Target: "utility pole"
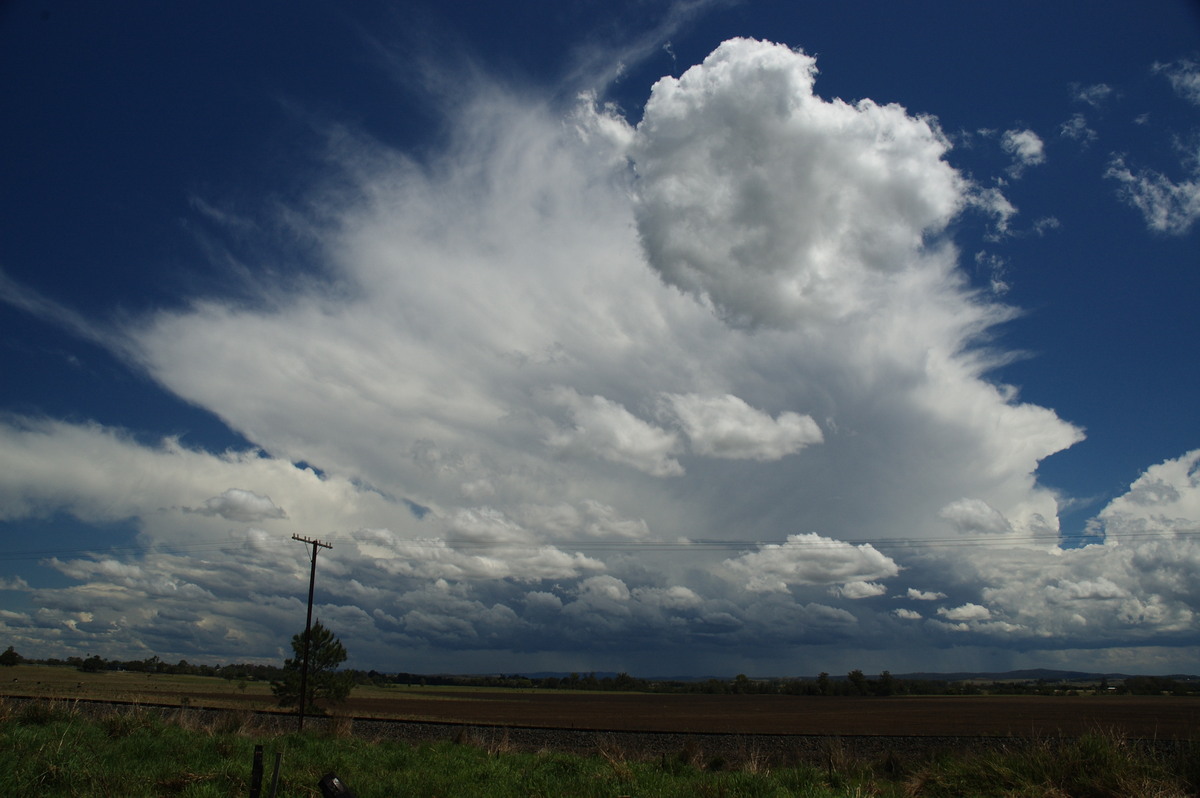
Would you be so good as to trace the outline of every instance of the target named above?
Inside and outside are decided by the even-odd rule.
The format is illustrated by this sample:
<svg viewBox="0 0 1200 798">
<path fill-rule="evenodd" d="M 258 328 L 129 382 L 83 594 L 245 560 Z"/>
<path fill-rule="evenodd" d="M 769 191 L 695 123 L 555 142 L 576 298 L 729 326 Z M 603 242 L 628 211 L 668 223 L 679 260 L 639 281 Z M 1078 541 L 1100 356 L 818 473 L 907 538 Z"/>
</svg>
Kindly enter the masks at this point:
<svg viewBox="0 0 1200 798">
<path fill-rule="evenodd" d="M 292 539 L 312 546 L 310 580 L 308 598 L 306 624 L 304 634 L 304 646 L 299 703 L 298 731 L 303 729 L 306 705 L 310 650 L 310 635 L 314 594 L 317 554 L 319 548 L 332 549 L 331 544 L 317 540 L 299 536 L 294 534 Z"/>
</svg>

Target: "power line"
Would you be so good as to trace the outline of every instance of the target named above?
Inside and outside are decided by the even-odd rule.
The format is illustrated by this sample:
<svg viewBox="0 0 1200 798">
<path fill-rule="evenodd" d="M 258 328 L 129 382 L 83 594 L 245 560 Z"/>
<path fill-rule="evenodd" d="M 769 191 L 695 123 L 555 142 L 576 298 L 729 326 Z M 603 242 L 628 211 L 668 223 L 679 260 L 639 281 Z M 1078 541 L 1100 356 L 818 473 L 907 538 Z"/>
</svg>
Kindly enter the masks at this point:
<svg viewBox="0 0 1200 798">
<path fill-rule="evenodd" d="M 1007 535 L 963 538 L 875 539 L 854 541 L 826 538 L 816 542 L 784 540 L 762 541 L 700 539 L 676 541 L 612 541 L 550 540 L 522 543 L 441 538 L 415 538 L 398 540 L 395 545 L 400 549 L 409 550 L 416 548 L 471 550 L 535 550 L 555 548 L 583 551 L 677 551 L 743 550 L 768 548 L 824 548 L 832 546 L 870 546 L 876 549 L 931 549 L 1022 544 L 1057 545 L 1079 543 L 1157 539 L 1192 539 L 1200 537 L 1200 530 L 1192 531 L 1108 533 L 1102 536 L 1088 535 Z M 0 561 L 38 560 L 61 556 L 82 555 L 100 556 L 127 553 L 159 553 L 182 556 L 204 551 L 217 551 L 243 546 L 248 540 L 225 540 L 187 544 L 135 544 L 82 548 L 36 549 L 0 552 Z M 330 542 L 363 543 L 351 536 L 330 537 Z M 264 544 L 282 547 L 285 538 L 262 539 Z"/>
</svg>

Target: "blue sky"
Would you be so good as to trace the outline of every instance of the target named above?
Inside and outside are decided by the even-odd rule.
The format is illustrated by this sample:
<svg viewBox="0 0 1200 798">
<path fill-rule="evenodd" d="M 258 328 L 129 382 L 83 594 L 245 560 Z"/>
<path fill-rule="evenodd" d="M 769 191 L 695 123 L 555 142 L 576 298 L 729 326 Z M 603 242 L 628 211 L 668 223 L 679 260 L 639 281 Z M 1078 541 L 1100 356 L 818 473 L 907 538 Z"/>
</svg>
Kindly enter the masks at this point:
<svg viewBox="0 0 1200 798">
<path fill-rule="evenodd" d="M 1193 3 L 711 3 L 333 4 L 74 4 L 6 3 L 0 21 L 0 527 L 0 637 L 23 654 L 277 661 L 303 618 L 308 559 L 293 533 L 333 542 L 318 564 L 317 615 L 343 638 L 355 667 L 413 671 L 622 670 L 641 674 L 1065 668 L 1162 673 L 1196 670 L 1200 513 L 1200 423 L 1195 412 L 1200 198 L 1200 7 Z"/>
</svg>

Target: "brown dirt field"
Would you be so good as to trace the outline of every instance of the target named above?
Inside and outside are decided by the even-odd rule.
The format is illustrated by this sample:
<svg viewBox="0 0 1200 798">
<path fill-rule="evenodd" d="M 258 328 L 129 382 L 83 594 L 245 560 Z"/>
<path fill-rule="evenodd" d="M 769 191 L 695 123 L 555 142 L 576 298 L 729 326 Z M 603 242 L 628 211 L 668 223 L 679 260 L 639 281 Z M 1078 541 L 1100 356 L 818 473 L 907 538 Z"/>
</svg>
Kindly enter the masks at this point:
<svg viewBox="0 0 1200 798">
<path fill-rule="evenodd" d="M 1166 739 L 1200 739 L 1200 698 L 1161 696 L 1016 696 L 855 698 L 764 695 L 669 695 L 522 690 L 451 689 L 436 688 L 402 689 L 363 687 L 334 711 L 355 717 L 485 725 L 616 731 L 691 732 L 739 734 L 949 736 L 1073 736 L 1096 729 L 1111 730 L 1132 737 Z M 141 674 L 80 674 L 72 669 L 17 666 L 12 673 L 21 678 L 0 684 L 0 694 L 46 698 L 116 700 L 179 705 L 185 696 L 193 707 L 275 709 L 267 684 L 254 683 L 245 691 L 220 679 L 196 677 L 146 677 Z"/>
<path fill-rule="evenodd" d="M 1099 696 L 1055 697 L 897 697 L 884 699 L 839 697 L 680 695 L 479 692 L 438 694 L 431 690 L 426 697 L 408 695 L 403 700 L 352 698 L 337 711 L 353 715 L 478 724 L 625 731 L 651 731 L 755 734 L 963 736 L 1073 736 L 1096 729 L 1114 730 L 1133 737 L 1182 739 L 1200 737 L 1200 700 L 1166 697 Z"/>
</svg>

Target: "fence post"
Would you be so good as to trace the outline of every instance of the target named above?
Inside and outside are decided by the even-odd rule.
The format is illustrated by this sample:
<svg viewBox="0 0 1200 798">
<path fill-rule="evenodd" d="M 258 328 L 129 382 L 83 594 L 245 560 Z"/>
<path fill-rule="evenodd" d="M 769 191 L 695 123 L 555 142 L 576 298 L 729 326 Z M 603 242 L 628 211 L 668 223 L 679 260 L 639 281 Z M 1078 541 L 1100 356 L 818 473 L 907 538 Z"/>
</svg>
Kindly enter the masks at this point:
<svg viewBox="0 0 1200 798">
<path fill-rule="evenodd" d="M 276 798 L 276 794 L 279 780 L 281 766 L 282 752 L 276 750 L 275 755 L 273 771 L 270 785 L 268 798 Z"/>
<path fill-rule="evenodd" d="M 250 788 L 250 798 L 260 798 L 263 773 L 263 745 L 255 745 L 254 752 Z"/>
</svg>

